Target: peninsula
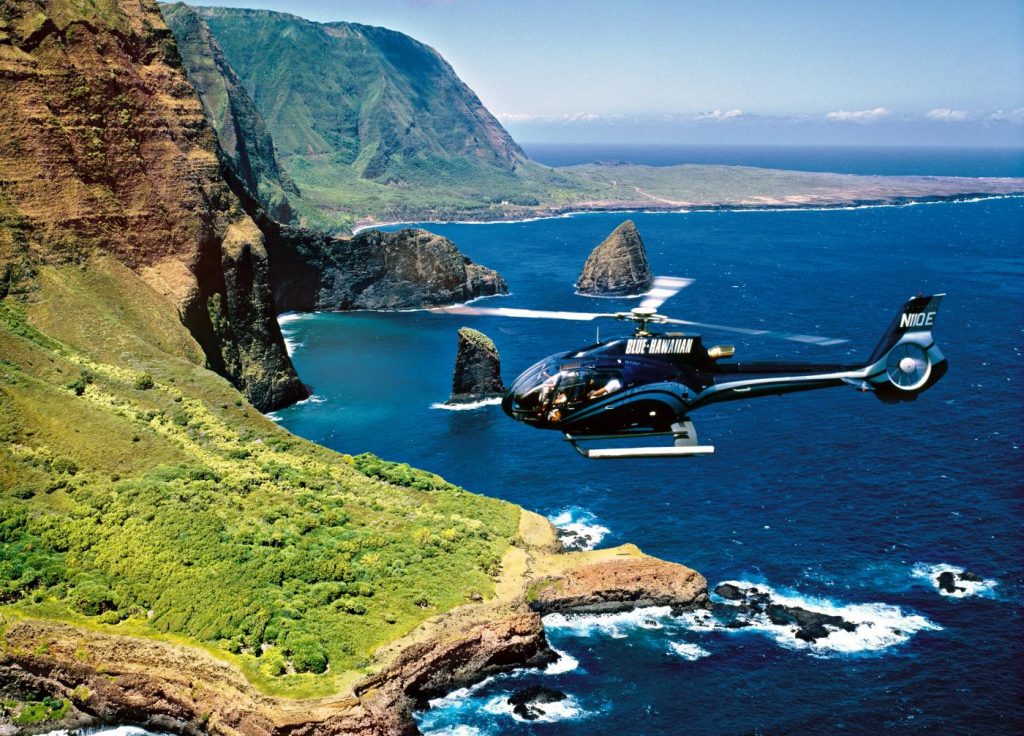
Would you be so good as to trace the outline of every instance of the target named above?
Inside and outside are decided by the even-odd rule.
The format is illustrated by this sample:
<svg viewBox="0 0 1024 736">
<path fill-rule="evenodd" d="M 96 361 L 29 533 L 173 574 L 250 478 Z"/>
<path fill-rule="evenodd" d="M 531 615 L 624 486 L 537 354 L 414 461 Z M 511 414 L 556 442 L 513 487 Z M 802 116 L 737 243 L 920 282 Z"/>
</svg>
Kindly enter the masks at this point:
<svg viewBox="0 0 1024 736">
<path fill-rule="evenodd" d="M 687 165 L 664 167 L 600 163 L 552 168 L 531 160 L 436 50 L 396 31 L 352 23 L 316 23 L 286 13 L 232 8 L 191 7 L 178 3 L 162 7 L 177 40 L 185 67 L 199 90 L 207 116 L 227 152 L 237 150 L 237 130 L 250 130 L 259 142 L 265 129 L 276 146 L 276 159 L 264 155 L 260 171 L 286 170 L 300 193 L 286 192 L 296 222 L 341 232 L 394 222 L 499 221 L 598 211 L 843 207 L 1024 194 L 1024 179 L 849 175 L 775 170 L 737 166 Z M 288 185 L 264 179 L 264 198 L 271 207 Z M 225 117 L 225 110 L 244 111 L 235 118 Z"/>
</svg>

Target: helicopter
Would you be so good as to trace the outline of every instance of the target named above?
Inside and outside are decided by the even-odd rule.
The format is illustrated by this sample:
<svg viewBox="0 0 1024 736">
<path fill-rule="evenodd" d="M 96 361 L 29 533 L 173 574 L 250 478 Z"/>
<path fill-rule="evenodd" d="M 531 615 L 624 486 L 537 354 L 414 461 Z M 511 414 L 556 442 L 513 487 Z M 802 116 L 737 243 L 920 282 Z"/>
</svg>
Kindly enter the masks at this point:
<svg viewBox="0 0 1024 736">
<path fill-rule="evenodd" d="M 693 280 L 663 276 L 655 278 L 642 303 L 629 311 L 609 313 L 478 307 L 463 305 L 436 308 L 431 311 L 455 314 L 584 321 L 611 319 L 633 323 L 633 335 L 611 338 L 544 358 L 521 373 L 502 399 L 501 408 L 512 418 L 536 428 L 558 430 L 579 454 L 589 459 L 674 458 L 713 454 L 714 446 L 700 444 L 689 413 L 715 403 L 849 385 L 891 403 L 910 401 L 936 383 L 948 371 L 948 363 L 930 334 L 944 294 L 909 297 L 867 360 L 856 364 L 824 364 L 804 362 L 731 362 L 736 347 L 726 344 L 706 346 L 700 335 L 692 332 L 656 332 L 652 325 L 680 325 L 825 346 L 841 344 L 847 340 L 792 333 L 734 327 L 670 318 L 657 312 L 660 306 Z M 635 441 L 656 439 L 667 444 L 636 446 Z M 594 444 L 611 442 L 619 444 L 600 448 Z"/>
</svg>

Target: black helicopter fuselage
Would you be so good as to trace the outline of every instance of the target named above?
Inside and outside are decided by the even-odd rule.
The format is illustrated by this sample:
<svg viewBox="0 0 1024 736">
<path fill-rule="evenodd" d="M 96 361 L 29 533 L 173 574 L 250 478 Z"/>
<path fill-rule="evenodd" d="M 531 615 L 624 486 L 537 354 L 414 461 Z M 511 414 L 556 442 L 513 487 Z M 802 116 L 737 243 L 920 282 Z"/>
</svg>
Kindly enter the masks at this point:
<svg viewBox="0 0 1024 736">
<path fill-rule="evenodd" d="M 552 355 L 530 367 L 516 379 L 501 404 L 505 412 L 514 419 L 539 428 L 555 429 L 574 435 L 663 432 L 695 409 L 711 403 L 841 385 L 847 381 L 845 375 L 859 366 L 786 362 L 743 363 L 724 360 L 733 353 L 728 346 L 705 347 L 699 335 L 670 333 L 614 338 L 569 352 Z"/>
</svg>

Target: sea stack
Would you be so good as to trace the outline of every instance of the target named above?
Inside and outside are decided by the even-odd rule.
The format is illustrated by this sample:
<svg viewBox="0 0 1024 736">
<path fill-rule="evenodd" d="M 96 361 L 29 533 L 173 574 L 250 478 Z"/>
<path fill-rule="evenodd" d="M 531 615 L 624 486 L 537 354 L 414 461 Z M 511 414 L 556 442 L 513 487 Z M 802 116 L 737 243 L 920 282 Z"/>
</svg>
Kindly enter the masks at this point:
<svg viewBox="0 0 1024 736">
<path fill-rule="evenodd" d="M 447 404 L 464 404 L 502 396 L 505 390 L 500 373 L 500 360 L 497 349 L 492 340 L 483 333 L 468 327 L 461 327 L 458 333 L 458 350 L 455 363 L 452 394 Z"/>
<path fill-rule="evenodd" d="M 628 219 L 617 227 L 589 256 L 576 283 L 577 290 L 583 294 L 602 296 L 618 296 L 635 295 L 645 292 L 650 288 L 653 279 L 642 240 L 634 222 Z"/>
</svg>

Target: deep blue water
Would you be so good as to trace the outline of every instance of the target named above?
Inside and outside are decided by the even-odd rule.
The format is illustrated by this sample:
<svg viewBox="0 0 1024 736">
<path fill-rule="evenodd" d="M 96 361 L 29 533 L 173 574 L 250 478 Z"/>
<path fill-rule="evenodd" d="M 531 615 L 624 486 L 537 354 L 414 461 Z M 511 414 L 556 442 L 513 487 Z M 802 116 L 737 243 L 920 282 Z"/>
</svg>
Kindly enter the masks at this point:
<svg viewBox="0 0 1024 736">
<path fill-rule="evenodd" d="M 655 273 L 691 276 L 697 280 L 661 310 L 676 317 L 848 337 L 849 344 L 828 348 L 705 333 L 706 339 L 733 342 L 741 358 L 799 357 L 842 362 L 866 358 L 904 298 L 919 291 L 949 293 L 933 333 L 951 363 L 947 377 L 915 402 L 892 406 L 852 390 L 838 389 L 710 407 L 693 415 L 700 437 L 718 448 L 712 458 L 603 462 L 579 458 L 559 436 L 512 422 L 495 405 L 467 412 L 436 409 L 448 396 L 458 327 L 467 323 L 491 335 L 500 349 L 506 382 L 543 355 L 587 344 L 594 338 L 594 324 L 443 316 L 419 312 L 304 315 L 284 322 L 299 373 L 315 392 L 314 399 L 276 414 L 283 427 L 345 453 L 367 451 L 429 469 L 476 492 L 502 497 L 558 520 L 608 529 L 601 546 L 633 541 L 648 553 L 695 567 L 711 582 L 745 580 L 860 622 L 856 632 L 810 648 L 774 629 L 721 630 L 656 611 L 621 617 L 548 621 L 550 639 L 565 654 L 560 673 L 521 672 L 447 699 L 419 718 L 426 733 L 495 734 L 691 734 L 861 733 L 1019 733 L 1024 727 L 1021 675 L 1024 574 L 1022 335 L 1024 331 L 1024 198 L 976 202 L 826 211 L 634 214 Z M 502 306 L 605 311 L 628 308 L 636 302 L 578 297 L 571 286 L 588 252 L 625 218 L 620 214 L 594 214 L 524 223 L 429 225 L 477 261 L 500 270 L 513 294 L 490 302 Z M 551 722 L 528 724 L 511 717 L 502 703 L 510 692 L 529 683 L 556 686 L 572 698 Z M 958 598 L 941 595 L 928 575 L 933 566 L 957 566 L 978 573 L 988 581 L 979 594 Z"/>
<path fill-rule="evenodd" d="M 658 166 L 681 164 L 718 164 L 857 174 L 966 176 L 987 177 L 1024 176 L 1024 148 L 989 148 L 789 145 L 755 145 L 559 144 L 531 143 L 522 146 L 530 157 L 549 166 L 564 166 L 602 161 L 615 161 Z"/>
</svg>

